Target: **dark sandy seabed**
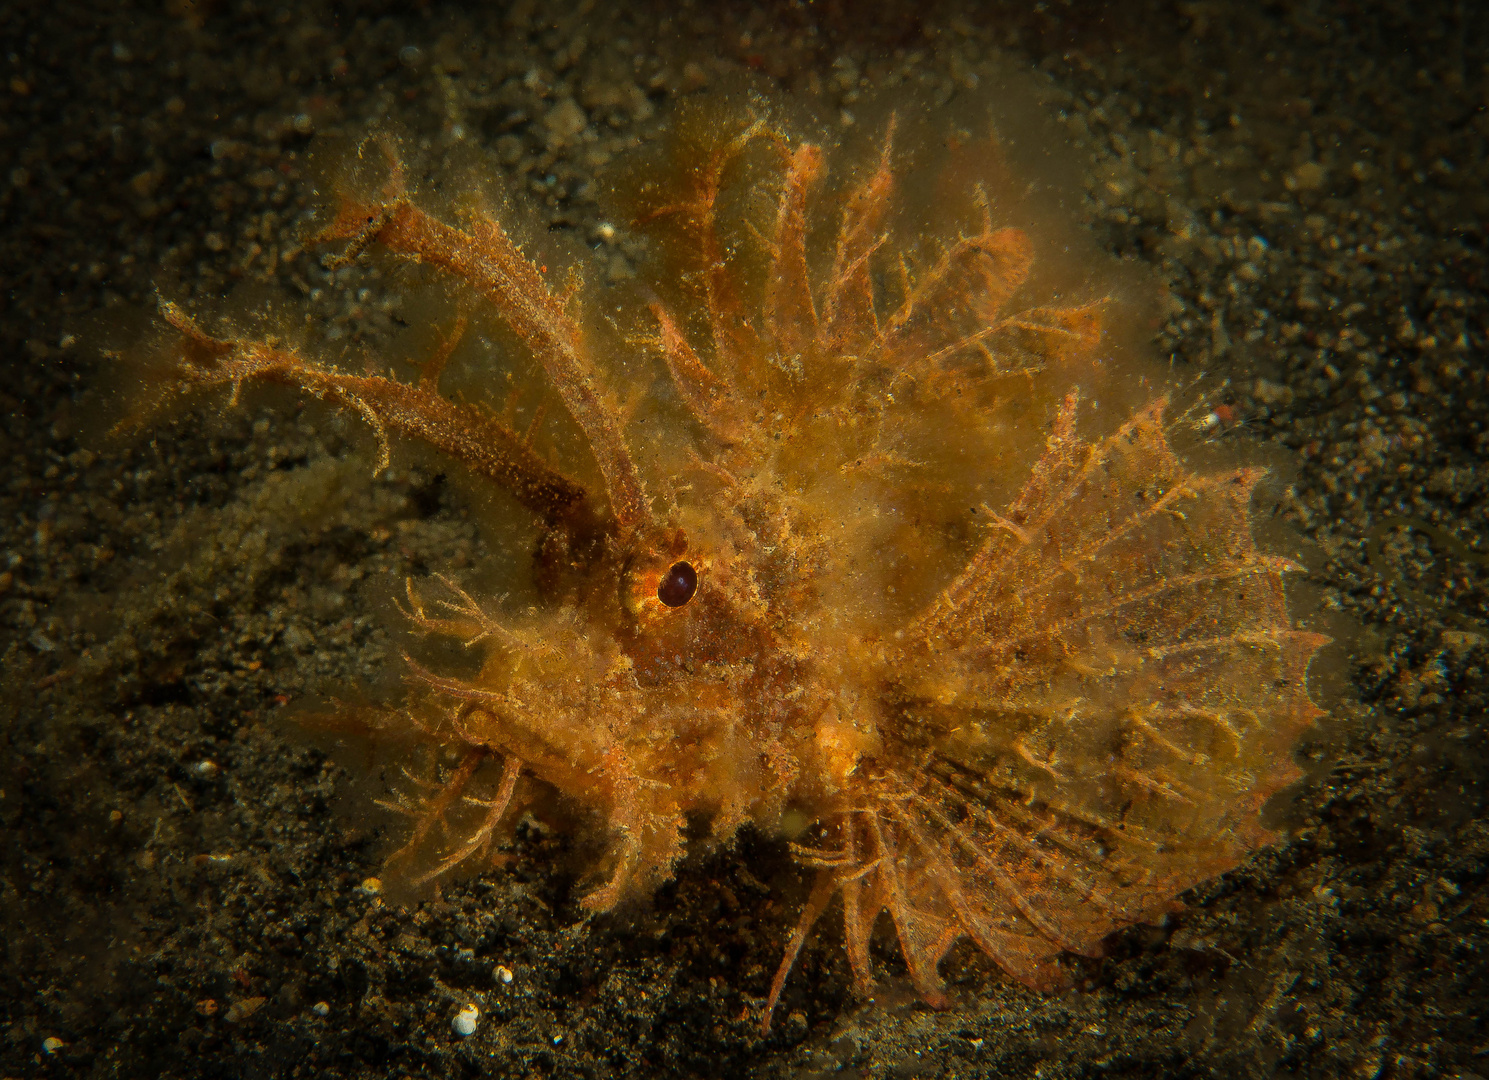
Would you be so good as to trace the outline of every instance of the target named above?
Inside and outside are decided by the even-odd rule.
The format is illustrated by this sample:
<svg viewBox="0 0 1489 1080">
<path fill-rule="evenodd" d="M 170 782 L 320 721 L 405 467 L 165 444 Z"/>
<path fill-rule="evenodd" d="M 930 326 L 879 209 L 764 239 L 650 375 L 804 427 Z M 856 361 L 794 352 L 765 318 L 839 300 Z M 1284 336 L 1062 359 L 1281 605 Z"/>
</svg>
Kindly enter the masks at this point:
<svg viewBox="0 0 1489 1080">
<path fill-rule="evenodd" d="M 1469 1077 L 1489 1074 L 1489 828 L 1483 817 L 1489 646 L 1485 358 L 1489 8 L 1477 3 L 778 4 L 347 5 L 259 3 L 71 4 L 30 1 L 0 6 L 0 353 L 4 366 L 0 539 L 0 821 L 0 1077 L 808 1076 Z M 593 280 L 628 274 L 640 253 L 631 234 L 604 229 L 595 178 L 633 145 L 654 140 L 682 101 L 744 71 L 850 111 L 869 89 L 911 83 L 934 101 L 966 94 L 996 66 L 1029 68 L 1086 168 L 1083 216 L 1102 247 L 1152 267 L 1168 286 L 1157 349 L 1208 378 L 1234 421 L 1222 437 L 1291 448 L 1277 511 L 1299 535 L 1320 608 L 1354 629 L 1322 664 L 1340 674 L 1333 714 L 1299 748 L 1308 778 L 1271 810 L 1289 839 L 1194 892 L 1167 926 L 1122 932 L 1065 994 L 1033 995 L 964 946 L 944 966 L 957 1006 L 935 1013 L 916 1003 L 896 952 L 881 941 L 876 1000 L 853 1000 L 839 930 L 829 927 L 806 948 L 769 1036 L 745 1012 L 760 1003 L 803 890 L 783 845 L 760 837 L 691 859 L 645 911 L 581 921 L 570 835 L 522 827 L 507 866 L 403 908 L 375 888 L 390 820 L 367 811 L 367 770 L 306 743 L 289 716 L 319 692 L 371 684 L 396 666 L 386 583 L 488 558 L 465 500 L 428 464 L 403 462 L 371 482 L 366 433 L 288 394 L 221 413 L 213 400 L 135 443 L 106 443 L 84 395 L 104 374 L 86 345 L 94 312 L 149 310 L 156 281 L 190 304 L 248 283 L 302 305 L 325 338 L 376 342 L 396 325 L 398 296 L 373 265 L 330 275 L 297 246 L 306 195 L 299 170 L 314 136 L 390 119 L 436 148 L 463 142 L 489 154 L 522 214 L 571 236 Z M 476 1035 L 458 1039 L 450 1020 L 467 1000 L 484 1009 Z"/>
</svg>

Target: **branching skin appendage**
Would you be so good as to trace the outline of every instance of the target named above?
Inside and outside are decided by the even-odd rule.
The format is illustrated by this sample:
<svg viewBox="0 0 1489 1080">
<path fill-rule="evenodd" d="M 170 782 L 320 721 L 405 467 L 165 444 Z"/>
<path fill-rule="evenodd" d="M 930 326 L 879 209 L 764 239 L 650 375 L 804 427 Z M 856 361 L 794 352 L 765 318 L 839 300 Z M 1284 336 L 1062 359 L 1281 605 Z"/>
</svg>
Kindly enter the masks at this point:
<svg viewBox="0 0 1489 1080">
<path fill-rule="evenodd" d="M 347 191 L 320 240 L 347 261 L 374 247 L 436 268 L 488 303 L 537 360 L 593 455 L 562 472 L 488 410 L 443 396 L 438 382 L 456 330 L 414 383 L 342 372 L 274 342 L 214 337 L 168 303 L 182 389 L 270 382 L 296 387 L 365 419 L 380 442 L 423 441 L 514 497 L 543 528 L 536 572 L 564 579 L 549 605 L 514 614 L 442 577 L 408 584 L 406 614 L 417 631 L 462 642 L 485 659 L 477 675 L 458 677 L 408 661 L 416 704 L 397 722 L 452 751 L 448 780 L 403 807 L 415 822 L 395 864 L 433 856 L 423 880 L 490 857 L 534 785 L 548 785 L 595 813 L 609 846 L 584 907 L 602 912 L 669 879 L 683 854 L 688 821 L 706 820 L 721 844 L 746 825 L 790 839 L 794 856 L 816 876 L 760 1013 L 767 1027 L 802 944 L 836 898 L 857 992 L 871 991 L 870 930 L 887 911 L 914 984 L 928 1004 L 946 1003 L 937 965 L 963 936 L 1030 988 L 1058 986 L 1062 952 L 1095 956 L 1114 929 L 1160 918 L 1184 889 L 1227 870 L 1272 837 L 1258 817 L 1263 802 L 1299 776 L 1291 749 L 1319 713 L 1304 682 L 1321 637 L 1294 628 L 1283 592 L 1290 561 L 1259 552 L 1250 529 L 1256 468 L 1192 469 L 1171 446 L 1163 395 L 1108 421 L 1082 404 L 1123 375 L 1103 368 L 1108 302 L 1026 302 L 1037 245 L 1023 229 L 995 225 L 998 205 L 981 190 L 964 191 L 960 235 L 908 244 L 896 213 L 900 187 L 893 122 L 863 168 L 833 174 L 824 150 L 759 121 L 724 124 L 694 123 L 637 198 L 636 227 L 653 235 L 664 267 L 634 303 L 629 338 L 596 334 L 572 296 L 558 296 L 493 215 L 473 212 L 452 224 L 423 209 L 388 146 L 386 180 L 375 194 Z M 657 375 L 644 425 L 621 401 L 616 349 L 633 349 Z M 478 809 L 469 828 L 449 829 L 454 807 Z"/>
</svg>

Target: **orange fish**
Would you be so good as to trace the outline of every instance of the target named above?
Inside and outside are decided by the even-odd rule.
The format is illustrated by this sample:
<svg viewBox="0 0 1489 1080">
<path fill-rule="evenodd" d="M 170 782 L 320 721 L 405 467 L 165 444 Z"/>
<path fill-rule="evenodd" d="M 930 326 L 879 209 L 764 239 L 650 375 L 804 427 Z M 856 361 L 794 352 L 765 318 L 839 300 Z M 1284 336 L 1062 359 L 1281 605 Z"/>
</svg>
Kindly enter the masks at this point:
<svg viewBox="0 0 1489 1080">
<path fill-rule="evenodd" d="M 447 455 L 530 511 L 540 528 L 531 574 L 542 603 L 521 607 L 471 595 L 447 576 L 408 584 L 408 614 L 418 631 L 460 641 L 483 657 L 478 669 L 458 676 L 408 661 L 414 702 L 383 723 L 448 750 L 453 764 L 413 809 L 413 834 L 393 861 L 433 860 L 422 879 L 489 858 L 533 792 L 545 785 L 595 815 L 608 841 L 583 907 L 598 912 L 658 888 L 683 858 L 690 819 L 727 844 L 744 825 L 786 838 L 815 879 L 762 1008 L 765 1026 L 815 920 L 839 897 L 856 991 L 871 990 L 870 928 L 887 911 L 915 986 L 929 1004 L 945 1003 L 937 964 L 964 935 L 1029 987 L 1057 986 L 1062 952 L 1095 956 L 1114 929 L 1163 917 L 1179 893 L 1234 866 L 1271 837 L 1258 818 L 1263 802 L 1300 775 L 1291 754 L 1299 733 L 1319 716 L 1304 679 L 1322 637 L 1294 628 L 1282 583 L 1293 562 L 1258 550 L 1250 524 L 1259 468 L 1196 470 L 1175 452 L 1161 394 L 1094 433 L 1080 391 L 1124 379 L 1103 362 L 1108 301 L 1055 302 L 1030 295 L 1038 251 L 1028 231 L 997 223 L 998 205 L 975 186 L 956 195 L 965 211 L 956 236 L 923 237 L 901 203 L 893 120 L 865 164 L 832 174 L 824 149 L 758 117 L 727 124 L 710 115 L 686 125 L 667 164 L 641 184 L 634 227 L 657 245 L 656 273 L 607 319 L 595 290 L 556 291 L 490 212 L 445 221 L 421 205 L 390 142 L 374 141 L 384 160 L 378 184 L 345 187 L 320 243 L 342 243 L 341 264 L 373 247 L 437 269 L 497 315 L 539 365 L 585 445 L 568 463 L 486 406 L 445 396 L 439 384 L 464 320 L 411 381 L 338 370 L 277 341 L 210 336 L 173 303 L 162 308 L 180 389 L 274 381 L 361 415 L 380 443 L 416 439 Z"/>
</svg>

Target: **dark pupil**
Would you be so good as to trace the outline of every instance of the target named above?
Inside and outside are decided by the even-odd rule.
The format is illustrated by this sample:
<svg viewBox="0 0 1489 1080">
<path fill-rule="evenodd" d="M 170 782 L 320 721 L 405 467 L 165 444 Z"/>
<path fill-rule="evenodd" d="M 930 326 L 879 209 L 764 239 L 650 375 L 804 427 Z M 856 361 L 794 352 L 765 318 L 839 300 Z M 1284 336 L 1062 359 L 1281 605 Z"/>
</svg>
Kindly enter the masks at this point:
<svg viewBox="0 0 1489 1080">
<path fill-rule="evenodd" d="M 662 578 L 657 593 L 659 600 L 668 607 L 679 607 L 685 605 L 696 592 L 698 580 L 696 571 L 688 562 L 678 562 L 673 565 Z"/>
</svg>

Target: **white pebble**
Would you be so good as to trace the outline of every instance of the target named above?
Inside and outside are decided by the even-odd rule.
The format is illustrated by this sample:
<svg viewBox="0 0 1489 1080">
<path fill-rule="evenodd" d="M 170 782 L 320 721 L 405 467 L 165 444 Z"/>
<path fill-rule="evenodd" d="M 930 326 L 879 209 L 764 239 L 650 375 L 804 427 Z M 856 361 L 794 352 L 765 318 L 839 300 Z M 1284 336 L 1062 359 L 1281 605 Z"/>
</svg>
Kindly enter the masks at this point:
<svg viewBox="0 0 1489 1080">
<path fill-rule="evenodd" d="M 319 1017 L 325 1017 L 329 1015 L 330 1009 L 329 1003 L 325 1001 L 319 1001 L 312 1006 L 312 1012 Z"/>
<path fill-rule="evenodd" d="M 48 1037 L 43 1041 L 42 1046 L 45 1053 L 50 1055 L 61 1049 L 66 1045 L 61 1039 L 54 1037 Z"/>
<path fill-rule="evenodd" d="M 513 982 L 514 976 L 512 971 L 505 966 L 497 966 L 494 973 L 496 980 L 504 984 L 509 984 Z"/>
<path fill-rule="evenodd" d="M 452 1030 L 459 1036 L 463 1038 L 473 1034 L 479 1022 L 480 1011 L 476 1005 L 472 1003 L 464 1006 L 455 1016 L 452 1021 Z"/>
</svg>

